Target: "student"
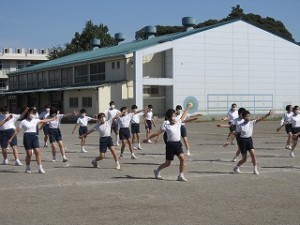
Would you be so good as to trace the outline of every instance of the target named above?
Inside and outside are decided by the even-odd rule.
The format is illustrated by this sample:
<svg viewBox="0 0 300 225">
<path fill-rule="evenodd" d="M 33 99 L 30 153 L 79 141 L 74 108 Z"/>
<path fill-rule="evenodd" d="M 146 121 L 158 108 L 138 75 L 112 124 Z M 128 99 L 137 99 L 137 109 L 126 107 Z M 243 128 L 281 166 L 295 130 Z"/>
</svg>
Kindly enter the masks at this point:
<svg viewBox="0 0 300 225">
<path fill-rule="evenodd" d="M 120 111 L 115 108 L 115 102 L 113 101 L 112 100 L 109 104 L 110 107 L 104 112 L 108 120 L 110 120 L 110 119 L 115 117 L 119 112 L 120 114 Z M 118 146 L 119 146 L 119 131 L 118 124 L 116 120 L 115 119 L 112 123 L 111 129 L 114 133 L 115 135 L 115 145 Z"/>
<path fill-rule="evenodd" d="M 108 120 L 106 120 L 106 115 L 103 113 L 99 113 L 98 116 L 98 122 L 93 128 L 83 135 L 80 137 L 86 137 L 91 133 L 95 131 L 98 131 L 100 136 L 99 143 L 99 145 L 100 155 L 94 159 L 91 163 L 96 168 L 98 168 L 98 161 L 102 160 L 104 158 L 108 148 L 111 152 L 113 156 L 116 163 L 116 167 L 114 167 L 118 170 L 120 170 L 120 164 L 117 158 L 117 153 L 115 147 L 114 147 L 111 135 L 111 126 L 116 117 L 114 117 Z"/>
<path fill-rule="evenodd" d="M 183 140 L 186 150 L 186 155 L 189 156 L 191 155 L 190 151 L 190 147 L 189 142 L 187 136 L 187 132 L 186 127 L 184 122 L 183 122 L 181 126 L 181 136 Z M 177 118 L 179 119 L 181 118 L 183 113 L 181 105 L 177 105 L 175 109 L 175 113 Z M 201 114 L 193 115 L 187 114 L 185 118 L 182 118 L 182 121 L 185 121 L 189 118 L 194 118 L 198 116 L 201 116 Z M 198 119 L 197 117 L 196 119 Z M 165 136 L 165 133 L 164 134 Z"/>
<path fill-rule="evenodd" d="M 88 130 L 87 127 L 89 121 L 98 121 L 98 120 L 91 118 L 93 117 L 86 116 L 86 112 L 87 113 L 85 109 L 81 109 L 80 112 L 80 117 L 78 118 L 76 123 L 73 129 L 72 134 L 74 134 L 74 132 L 78 125 L 80 126 L 79 129 L 79 137 L 81 140 L 81 153 L 86 153 L 89 152 L 85 150 L 86 138 L 86 137 L 81 136 L 86 133 L 87 133 Z"/>
<path fill-rule="evenodd" d="M 49 137 L 52 148 L 52 161 L 55 162 L 56 160 L 56 147 L 55 142 L 57 142 L 61 153 L 63 158 L 63 162 L 67 162 L 68 160 L 66 156 L 64 146 L 63 144 L 61 131 L 60 129 L 61 119 L 68 116 L 75 115 L 77 114 L 75 113 L 63 114 L 59 114 L 59 110 L 55 107 L 51 107 L 50 110 L 50 114 L 48 117 L 48 119 L 55 117 L 56 119 L 49 122 Z"/>
<path fill-rule="evenodd" d="M 131 109 L 133 114 L 130 123 L 131 121 L 131 126 L 132 140 L 133 148 L 135 149 L 142 150 L 142 148 L 140 142 L 140 116 L 141 116 L 145 113 L 143 112 L 138 112 L 138 107 L 136 105 L 132 105 Z"/>
<path fill-rule="evenodd" d="M 31 173 L 30 165 L 31 159 L 33 152 L 35 153 L 38 166 L 38 173 L 40 173 L 44 174 L 45 172 L 42 166 L 42 162 L 41 155 L 39 147 L 39 141 L 37 133 L 37 128 L 40 123 L 46 123 L 55 120 L 56 118 L 54 117 L 50 119 L 40 120 L 41 119 L 36 119 L 36 111 L 34 108 L 30 108 L 28 111 L 26 118 L 20 122 L 19 127 L 17 128 L 8 142 L 10 143 L 13 139 L 20 131 L 22 129 L 24 130 L 23 139 L 23 144 L 26 151 L 26 168 L 25 173 Z"/>
<path fill-rule="evenodd" d="M 44 147 L 48 147 L 48 143 L 47 143 L 49 136 L 49 123 L 45 123 L 47 124 L 44 124 L 42 128 L 44 133 Z M 46 105 L 45 107 L 45 111 L 44 111 L 39 115 L 39 119 L 41 120 L 45 120 L 49 115 L 50 111 L 50 105 Z"/>
<path fill-rule="evenodd" d="M 16 127 L 15 125 L 16 121 L 23 117 L 26 113 L 27 109 L 27 107 L 22 114 L 9 114 L 9 109 L 5 106 L 2 113 L 4 118 L 10 117 L 10 119 L 1 126 L 2 131 L 1 138 L 1 145 L 3 157 L 3 161 L 2 165 L 7 165 L 8 163 L 7 153 L 8 149 L 8 141 L 12 136 L 15 131 Z M 17 137 L 15 136 L 11 141 L 10 143 L 9 143 L 13 151 L 13 152 L 15 159 L 15 165 L 18 166 L 22 166 L 22 164 L 19 159 L 18 152 L 17 141 Z"/>
<path fill-rule="evenodd" d="M 293 114 L 290 118 L 290 120 L 286 122 L 286 124 L 291 123 L 292 125 L 291 131 L 293 135 L 292 136 L 292 144 L 290 154 L 291 157 L 295 157 L 294 152 L 295 149 L 297 145 L 298 139 L 298 138 L 300 135 L 300 110 L 299 106 L 294 106 L 293 109 Z"/>
<path fill-rule="evenodd" d="M 144 121 L 146 133 L 146 138 L 148 141 L 148 143 L 152 143 L 149 137 L 150 137 L 152 128 L 152 123 L 155 128 L 156 125 L 153 119 L 153 107 L 152 105 L 148 105 L 148 107 L 146 113 L 144 115 Z"/>
<path fill-rule="evenodd" d="M 253 146 L 253 142 L 252 137 L 253 129 L 255 124 L 265 119 L 272 114 L 272 110 L 264 116 L 259 118 L 255 120 L 250 120 L 251 115 L 249 111 L 245 110 L 242 114 L 242 119 L 243 117 L 244 122 L 238 125 L 236 129 L 236 132 L 240 133 L 240 140 L 239 138 L 240 146 L 240 150 L 242 155 L 242 159 L 236 165 L 233 170 L 236 173 L 241 173 L 239 167 L 247 161 L 247 152 L 249 151 L 252 160 L 253 168 L 254 166 L 253 171 L 255 175 L 259 175 L 258 169 L 257 168 L 257 164 L 255 150 Z"/>
<path fill-rule="evenodd" d="M 232 134 L 232 136 L 224 143 L 223 147 L 227 147 L 232 141 L 235 137 L 237 142 L 238 148 L 236 152 L 235 157 L 230 161 L 235 162 L 236 162 L 238 157 L 240 154 L 240 133 L 235 130 Z M 233 122 L 229 125 L 218 124 L 217 126 L 220 127 L 224 127 L 235 126 L 237 128 L 240 124 L 244 123 L 244 121 L 242 117 L 242 113 L 247 109 L 243 108 L 239 108 L 238 112 L 239 116 L 239 117 L 232 121 Z"/>
<path fill-rule="evenodd" d="M 131 137 L 129 128 L 130 122 L 134 113 L 128 113 L 128 111 L 127 107 L 122 107 L 120 110 L 121 113 L 117 119 L 118 124 L 119 128 L 119 135 L 120 139 L 122 142 L 120 158 L 121 159 L 125 156 L 123 155 L 126 145 L 127 142 L 131 153 L 131 159 L 137 159 L 137 158 L 134 153 L 134 149 L 133 149 Z M 135 112 L 138 113 L 139 113 L 143 111 L 144 110 L 139 110 Z"/>
<path fill-rule="evenodd" d="M 275 131 L 279 132 L 280 129 L 284 126 L 285 126 L 285 129 L 288 136 L 285 149 L 293 150 L 292 149 L 291 144 L 292 136 L 293 136 L 291 131 L 292 127 L 292 125 L 290 121 L 290 119 L 294 113 L 293 114 L 293 109 L 292 105 L 287 105 L 286 107 L 286 111 L 282 117 L 280 127 Z"/>
<path fill-rule="evenodd" d="M 231 108 L 228 112 L 227 116 L 222 119 L 223 121 L 228 120 L 228 124 L 230 125 L 234 119 L 238 118 L 237 104 L 233 103 L 231 106 Z M 231 135 L 235 130 L 235 126 L 230 126 L 229 129 L 229 133 L 227 139 L 228 140 Z M 231 142 L 232 146 L 234 143 L 235 142 Z"/>
<path fill-rule="evenodd" d="M 165 162 L 160 165 L 154 172 L 155 178 L 158 179 L 162 180 L 163 179 L 160 173 L 161 170 L 170 166 L 172 161 L 174 160 L 174 156 L 175 154 L 178 158 L 180 162 L 179 169 L 179 174 L 177 180 L 178 181 L 182 181 L 186 182 L 188 180 L 184 177 L 185 159 L 185 158 L 183 150 L 181 140 L 180 142 L 181 136 L 181 131 L 180 133 L 182 122 L 182 118 L 185 118 L 189 109 L 193 106 L 189 103 L 186 108 L 180 119 L 177 119 L 175 112 L 175 110 L 171 109 L 167 111 L 165 116 L 167 120 L 163 122 L 162 126 L 161 126 L 160 130 L 159 130 L 148 137 L 149 139 L 145 139 L 146 142 L 150 139 L 157 136 L 164 132 L 168 133 L 167 134 L 166 153 L 166 158 Z"/>
</svg>

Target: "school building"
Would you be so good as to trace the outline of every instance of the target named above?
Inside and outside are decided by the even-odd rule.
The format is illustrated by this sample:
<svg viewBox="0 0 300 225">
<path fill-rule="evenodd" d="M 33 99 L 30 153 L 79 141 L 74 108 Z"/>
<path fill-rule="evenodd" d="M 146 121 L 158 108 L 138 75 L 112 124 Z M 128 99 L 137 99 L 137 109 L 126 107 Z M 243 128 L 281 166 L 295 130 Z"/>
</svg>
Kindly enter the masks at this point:
<svg viewBox="0 0 300 225">
<path fill-rule="evenodd" d="M 139 107 L 144 107 L 151 103 L 154 107 L 154 114 L 163 115 L 168 108 L 174 108 L 177 104 L 184 105 L 189 102 L 193 103 L 192 112 L 198 112 L 209 115 L 226 113 L 232 102 L 237 103 L 239 107 L 245 107 L 255 113 L 266 113 L 269 109 L 282 110 L 288 104 L 300 104 L 300 46 L 262 29 L 241 20 L 234 20 L 203 28 L 193 29 L 196 20 L 190 17 L 186 17 L 181 20 L 187 31 L 178 33 L 155 37 L 156 28 L 151 26 L 145 27 L 148 39 L 125 43 L 121 43 L 125 36 L 119 32 L 115 37 L 121 42 L 115 46 L 77 53 L 13 72 L 9 73 L 9 90 L 1 96 L 10 106 L 14 105 L 19 108 L 29 104 L 34 104 L 38 107 L 42 107 L 47 103 L 58 106 L 63 112 L 69 112 L 77 109 L 86 108 L 89 114 L 105 111 L 111 99 L 115 101 L 118 108 L 135 104 Z"/>
</svg>

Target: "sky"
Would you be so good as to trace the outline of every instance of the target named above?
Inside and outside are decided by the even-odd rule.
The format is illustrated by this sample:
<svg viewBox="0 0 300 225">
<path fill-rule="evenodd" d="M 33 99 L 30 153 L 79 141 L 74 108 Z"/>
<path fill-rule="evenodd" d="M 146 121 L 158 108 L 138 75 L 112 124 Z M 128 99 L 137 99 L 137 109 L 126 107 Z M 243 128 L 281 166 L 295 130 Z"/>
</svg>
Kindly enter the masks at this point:
<svg viewBox="0 0 300 225">
<path fill-rule="evenodd" d="M 81 32 L 85 25 L 86 21 L 92 20 L 94 24 L 103 24 L 108 26 L 109 32 L 112 36 L 116 33 L 121 32 L 126 35 L 126 42 L 134 40 L 136 31 L 148 25 L 181 25 L 181 19 L 186 16 L 190 16 L 196 19 L 197 24 L 209 19 L 221 19 L 226 17 L 231 12 L 231 8 L 238 5 L 247 13 L 257 14 L 263 17 L 271 17 L 284 23 L 286 27 L 293 35 L 295 41 L 300 42 L 300 15 L 299 11 L 300 7 L 300 0 L 147 0 L 50 0 L 1 0 L 0 27 L 0 53 L 5 48 L 49 48 L 70 42 L 76 32 Z"/>
</svg>

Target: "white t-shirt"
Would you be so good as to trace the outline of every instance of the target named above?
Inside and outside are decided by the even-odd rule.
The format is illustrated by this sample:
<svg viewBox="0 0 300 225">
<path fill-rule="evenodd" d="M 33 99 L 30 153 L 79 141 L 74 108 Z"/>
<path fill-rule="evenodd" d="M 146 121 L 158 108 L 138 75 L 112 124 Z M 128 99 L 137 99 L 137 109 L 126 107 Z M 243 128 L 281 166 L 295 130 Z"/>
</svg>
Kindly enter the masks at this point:
<svg viewBox="0 0 300 225">
<path fill-rule="evenodd" d="M 57 119 L 49 122 L 49 128 L 51 128 L 55 129 L 60 127 L 61 120 L 64 116 L 64 114 L 57 114 Z M 47 117 L 50 118 L 50 116 Z"/>
<path fill-rule="evenodd" d="M 110 119 L 115 117 L 117 114 L 118 113 L 120 113 L 120 111 L 116 109 L 107 109 L 105 112 L 105 114 L 108 120 L 110 120 Z"/>
<path fill-rule="evenodd" d="M 3 123 L 2 129 L 5 130 L 12 129 L 16 129 L 15 124 L 16 121 L 20 118 L 20 114 L 12 114 L 13 117 L 4 124 Z M 7 114 L 3 116 L 5 116 L 5 120 L 10 114 Z"/>
<path fill-rule="evenodd" d="M 87 126 L 88 122 L 88 121 L 92 120 L 92 118 L 87 116 L 83 116 L 85 117 L 79 117 L 77 121 L 77 125 L 78 124 L 81 126 Z"/>
<path fill-rule="evenodd" d="M 102 137 L 107 137 L 111 136 L 111 131 L 112 119 L 111 119 L 107 121 L 106 121 L 102 124 L 100 123 L 96 124 L 93 128 L 94 131 L 98 131 L 101 138 Z"/>
<path fill-rule="evenodd" d="M 153 113 L 151 110 L 150 112 L 146 112 L 145 115 L 145 119 L 148 120 L 152 120 L 153 114 Z"/>
<path fill-rule="evenodd" d="M 186 118 L 182 118 L 182 122 L 183 121 L 187 119 L 191 117 L 190 116 L 192 115 L 188 114 L 184 117 Z M 183 114 L 182 111 L 180 114 L 176 115 L 177 119 L 181 119 L 181 118 Z M 182 125 L 185 125 L 185 123 L 182 123 Z"/>
<path fill-rule="evenodd" d="M 286 111 L 285 113 L 282 117 L 281 121 L 281 125 L 282 125 L 287 122 L 288 122 L 289 125 L 290 123 L 290 119 L 293 114 L 293 112 L 287 113 Z"/>
<path fill-rule="evenodd" d="M 175 123 L 176 124 L 170 124 L 170 121 L 168 120 L 164 121 L 161 127 L 161 130 L 167 133 L 167 141 L 170 142 L 176 142 L 180 141 L 181 137 L 181 129 L 182 121 L 179 119 L 177 119 Z"/>
<path fill-rule="evenodd" d="M 127 115 L 120 117 L 117 119 L 118 125 L 120 128 L 129 128 L 130 122 L 132 118 L 133 114 L 134 113 L 128 113 Z"/>
<path fill-rule="evenodd" d="M 19 125 L 19 128 L 24 130 L 24 133 L 36 133 L 37 131 L 37 126 L 40 121 L 40 119 L 37 119 L 35 118 L 29 121 L 28 119 L 26 119 L 22 120 Z"/>
<path fill-rule="evenodd" d="M 228 121 L 231 122 L 235 119 L 239 117 L 238 112 L 237 110 L 233 111 L 231 109 L 228 111 L 227 118 L 228 116 Z"/>
<path fill-rule="evenodd" d="M 45 111 L 44 111 L 39 115 L 39 119 L 43 120 L 47 118 L 49 116 L 49 112 Z"/>
<path fill-rule="evenodd" d="M 236 130 L 237 130 L 237 126 L 243 123 L 244 123 L 244 119 L 237 117 L 239 118 L 234 119 L 231 123 L 231 125 L 235 125 L 236 126 Z"/>
<path fill-rule="evenodd" d="M 245 124 L 246 123 L 242 123 L 237 126 L 236 131 L 236 132 L 240 133 L 240 137 L 243 138 L 248 138 L 252 136 L 253 132 L 253 128 L 256 123 L 256 120 L 252 120 Z"/>
<path fill-rule="evenodd" d="M 296 115 L 293 114 L 290 118 L 290 122 L 292 125 L 292 127 L 300 127 L 300 114 Z"/>
<path fill-rule="evenodd" d="M 140 116 L 141 116 L 145 113 L 141 112 L 139 113 L 133 113 L 131 120 L 131 123 L 138 123 L 139 125 L 140 121 Z"/>
</svg>

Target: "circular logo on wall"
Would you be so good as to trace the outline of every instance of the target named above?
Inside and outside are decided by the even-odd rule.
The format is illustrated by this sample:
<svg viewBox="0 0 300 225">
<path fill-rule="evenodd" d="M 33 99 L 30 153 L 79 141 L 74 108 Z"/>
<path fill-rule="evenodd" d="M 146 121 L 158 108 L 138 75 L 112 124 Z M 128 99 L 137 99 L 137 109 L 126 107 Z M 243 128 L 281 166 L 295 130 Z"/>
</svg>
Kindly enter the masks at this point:
<svg viewBox="0 0 300 225">
<path fill-rule="evenodd" d="M 188 103 L 192 103 L 192 107 L 190 108 L 189 113 L 194 113 L 198 111 L 199 103 L 196 97 L 192 96 L 187 96 L 189 97 L 186 97 L 183 103 L 183 107 L 185 108 L 186 107 Z"/>
</svg>

